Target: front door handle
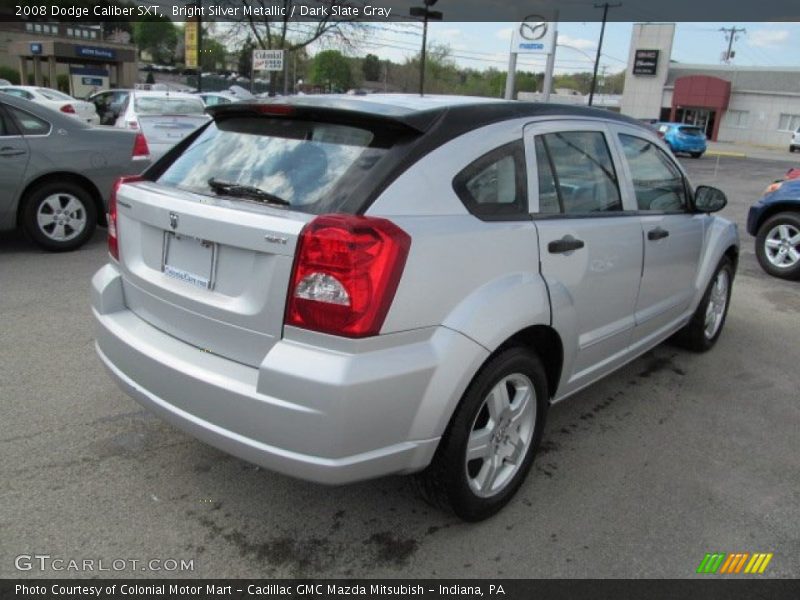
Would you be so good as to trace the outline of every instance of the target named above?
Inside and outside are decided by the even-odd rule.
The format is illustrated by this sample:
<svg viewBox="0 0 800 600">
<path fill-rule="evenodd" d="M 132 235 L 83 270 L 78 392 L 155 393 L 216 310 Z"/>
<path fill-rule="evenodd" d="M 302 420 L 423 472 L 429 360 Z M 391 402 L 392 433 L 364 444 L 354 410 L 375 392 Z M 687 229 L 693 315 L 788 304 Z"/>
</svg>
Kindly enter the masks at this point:
<svg viewBox="0 0 800 600">
<path fill-rule="evenodd" d="M 648 240 L 653 241 L 659 240 L 665 238 L 669 236 L 669 231 L 666 230 L 660 227 L 656 227 L 656 228 L 649 231 L 647 235 Z"/>
<path fill-rule="evenodd" d="M 570 252 L 584 247 L 584 241 L 568 235 L 558 240 L 549 242 L 548 247 L 548 251 L 553 254 Z"/>
<path fill-rule="evenodd" d="M 0 156 L 4 157 L 8 157 L 21 155 L 26 154 L 25 150 L 16 149 L 12 147 L 2 147 L 0 150 Z"/>
</svg>

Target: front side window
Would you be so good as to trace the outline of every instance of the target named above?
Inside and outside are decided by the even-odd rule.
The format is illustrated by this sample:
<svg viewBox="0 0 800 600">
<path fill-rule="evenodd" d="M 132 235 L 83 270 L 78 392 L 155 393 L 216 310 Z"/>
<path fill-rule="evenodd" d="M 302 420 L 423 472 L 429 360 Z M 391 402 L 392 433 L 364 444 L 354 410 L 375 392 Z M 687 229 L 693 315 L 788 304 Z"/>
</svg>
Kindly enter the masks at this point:
<svg viewBox="0 0 800 600">
<path fill-rule="evenodd" d="M 571 131 L 538 135 L 535 142 L 538 165 L 544 165 L 539 170 L 540 213 L 588 214 L 623 210 L 617 177 L 604 133 L 589 131 Z"/>
<path fill-rule="evenodd" d="M 524 147 L 521 140 L 500 147 L 482 156 L 468 166 L 455 177 L 453 184 L 455 191 L 469 211 L 480 218 L 504 220 L 525 217 L 527 213 L 527 197 L 526 174 L 524 160 Z"/>
<path fill-rule="evenodd" d="M 639 210 L 665 212 L 684 211 L 687 205 L 685 185 L 681 173 L 664 152 L 650 142 L 635 136 L 620 134 L 619 136 L 630 171 Z"/>
</svg>

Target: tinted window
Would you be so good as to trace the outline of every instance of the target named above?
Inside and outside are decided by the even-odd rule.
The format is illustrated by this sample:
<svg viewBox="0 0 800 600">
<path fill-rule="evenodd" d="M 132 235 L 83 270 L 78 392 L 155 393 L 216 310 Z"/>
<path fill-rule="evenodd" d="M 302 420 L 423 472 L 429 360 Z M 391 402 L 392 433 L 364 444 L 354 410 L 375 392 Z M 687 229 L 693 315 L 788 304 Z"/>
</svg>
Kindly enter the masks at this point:
<svg viewBox="0 0 800 600">
<path fill-rule="evenodd" d="M 527 216 L 527 202 L 526 179 L 524 160 L 524 147 L 521 140 L 498 148 L 482 156 L 465 168 L 454 180 L 454 189 L 470 212 L 480 217 L 497 218 L 515 218 Z"/>
<path fill-rule="evenodd" d="M 705 134 L 703 130 L 697 127 L 689 127 L 683 126 L 678 128 L 681 133 L 688 136 L 693 137 L 705 137 Z"/>
<path fill-rule="evenodd" d="M 560 204 L 554 176 L 548 154 L 541 136 L 535 138 L 535 147 L 537 164 L 539 203 L 539 213 L 544 214 L 553 214 L 562 212 Z"/>
<path fill-rule="evenodd" d="M 231 118 L 209 125 L 160 176 L 159 183 L 200 193 L 214 195 L 207 182 L 211 179 L 259 188 L 289 202 L 292 208 L 316 214 L 336 209 L 343 196 L 334 194 L 334 189 L 345 176 L 363 177 L 387 150 L 373 146 L 374 134 L 369 130 L 345 125 L 263 118 Z M 348 190 L 357 182 L 351 179 Z"/>
<path fill-rule="evenodd" d="M 653 144 L 638 137 L 620 134 L 620 139 L 630 169 L 639 210 L 668 211 L 680 211 L 686 207 L 686 195 L 683 177 L 680 172 L 664 152 Z"/>
<path fill-rule="evenodd" d="M 555 190 L 560 208 L 566 214 L 583 214 L 621 210 L 622 206 L 616 175 L 610 153 L 603 133 L 574 131 L 554 133 L 538 136 L 537 145 L 548 158 L 551 169 L 545 171 L 545 180 L 539 182 L 539 188 L 548 194 L 551 187 Z M 553 210 L 553 199 L 548 196 L 544 201 L 549 210 Z"/>
<path fill-rule="evenodd" d="M 8 108 L 15 118 L 21 128 L 23 135 L 45 135 L 49 133 L 51 124 L 25 111 L 9 106 Z"/>
<path fill-rule="evenodd" d="M 58 91 L 52 89 L 46 88 L 37 88 L 37 92 L 49 100 L 60 101 L 74 101 L 74 98 Z"/>
<path fill-rule="evenodd" d="M 16 127 L 13 123 L 10 118 L 2 107 L 0 107 L 0 136 L 6 136 L 19 135 Z"/>
<path fill-rule="evenodd" d="M 30 99 L 34 98 L 32 94 L 24 90 L 11 88 L 12 89 L 2 89 L 3 92 L 11 95 L 25 99 Z"/>
</svg>

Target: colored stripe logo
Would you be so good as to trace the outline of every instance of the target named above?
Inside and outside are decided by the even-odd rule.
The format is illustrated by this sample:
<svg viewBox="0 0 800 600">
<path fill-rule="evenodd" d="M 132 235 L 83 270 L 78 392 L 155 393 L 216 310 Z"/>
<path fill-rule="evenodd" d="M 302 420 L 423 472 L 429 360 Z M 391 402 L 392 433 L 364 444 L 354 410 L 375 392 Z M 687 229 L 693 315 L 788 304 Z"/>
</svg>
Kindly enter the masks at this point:
<svg viewBox="0 0 800 600">
<path fill-rule="evenodd" d="M 773 553 L 751 553 L 706 553 L 696 571 L 700 574 L 763 574 L 767 566 L 773 557 Z"/>
</svg>

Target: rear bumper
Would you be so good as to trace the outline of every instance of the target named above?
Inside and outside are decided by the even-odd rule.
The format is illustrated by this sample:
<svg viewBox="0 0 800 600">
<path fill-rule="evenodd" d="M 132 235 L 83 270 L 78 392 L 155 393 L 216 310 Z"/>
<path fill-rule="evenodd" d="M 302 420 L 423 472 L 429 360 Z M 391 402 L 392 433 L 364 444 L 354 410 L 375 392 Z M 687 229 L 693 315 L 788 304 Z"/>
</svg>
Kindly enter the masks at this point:
<svg viewBox="0 0 800 600">
<path fill-rule="evenodd" d="M 195 348 L 156 329 L 125 308 L 120 275 L 114 265 L 105 266 L 93 277 L 92 290 L 98 354 L 118 385 L 141 404 L 184 431 L 224 451 L 271 470 L 319 483 L 340 484 L 395 473 L 407 473 L 423 469 L 430 462 L 449 416 L 478 365 L 484 360 L 487 351 L 467 338 L 443 326 L 397 336 L 397 344 L 348 352 L 338 349 L 334 351 L 284 339 L 275 345 L 256 369 Z"/>
</svg>

